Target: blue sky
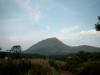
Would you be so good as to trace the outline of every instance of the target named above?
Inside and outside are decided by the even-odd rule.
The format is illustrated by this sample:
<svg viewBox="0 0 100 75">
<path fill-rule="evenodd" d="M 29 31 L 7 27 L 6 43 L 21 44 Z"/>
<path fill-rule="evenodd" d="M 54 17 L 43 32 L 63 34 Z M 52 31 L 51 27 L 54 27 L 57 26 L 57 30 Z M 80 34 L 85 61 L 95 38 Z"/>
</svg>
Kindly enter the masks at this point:
<svg viewBox="0 0 100 75">
<path fill-rule="evenodd" d="M 18 44 L 19 44 L 24 48 L 22 49 L 26 49 L 40 40 L 52 37 L 56 37 L 65 43 L 65 44 L 73 46 L 82 45 L 88 45 L 100 47 L 100 32 L 95 31 L 94 26 L 94 24 L 98 21 L 96 17 L 100 15 L 100 0 L 0 0 L 0 47 L 2 47 L 4 49 L 8 49 L 12 46 Z"/>
</svg>

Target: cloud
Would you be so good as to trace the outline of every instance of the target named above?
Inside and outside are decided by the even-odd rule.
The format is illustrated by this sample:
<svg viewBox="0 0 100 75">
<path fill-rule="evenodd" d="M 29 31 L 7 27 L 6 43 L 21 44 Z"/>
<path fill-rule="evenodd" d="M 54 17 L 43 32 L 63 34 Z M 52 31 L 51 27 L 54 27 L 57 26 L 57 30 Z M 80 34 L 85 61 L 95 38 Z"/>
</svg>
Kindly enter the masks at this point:
<svg viewBox="0 0 100 75">
<path fill-rule="evenodd" d="M 90 45 L 100 47 L 100 32 L 97 31 L 93 29 L 89 29 L 91 30 L 83 30 L 79 32 L 80 37 L 81 35 L 81 41 L 84 43 L 82 44 L 86 44 Z"/>
<path fill-rule="evenodd" d="M 88 30 L 80 30 L 81 27 L 77 26 L 72 26 L 74 27 L 65 27 L 61 29 L 55 34 L 57 38 L 58 38 L 64 42 L 65 44 L 73 46 L 83 45 L 87 45 L 100 47 L 99 44 L 100 46 L 100 32 L 95 31 L 94 29 Z"/>
<path fill-rule="evenodd" d="M 100 42 L 100 32 L 93 29 L 89 30 L 85 31 L 86 30 L 80 31 L 79 35 L 80 33 L 80 37 L 81 36 L 88 39 L 95 40 L 96 42 Z"/>
<path fill-rule="evenodd" d="M 56 36 L 60 39 L 62 40 L 66 39 L 70 39 L 74 37 L 73 36 L 77 34 L 79 27 L 80 26 L 75 25 L 77 26 L 69 27 L 64 27 L 58 31 L 57 31 L 56 35 L 57 34 Z"/>
<path fill-rule="evenodd" d="M 85 30 L 79 32 L 81 33 L 79 33 L 81 37 L 86 38 L 90 40 L 90 39 L 95 41 L 98 42 L 99 41 L 100 43 L 100 32 L 93 29 L 89 30 L 85 31 Z"/>
<path fill-rule="evenodd" d="M 65 27 L 61 29 L 61 33 L 68 33 L 76 31 L 79 27 L 80 26 L 75 26 L 71 27 Z"/>
<path fill-rule="evenodd" d="M 37 5 L 33 6 L 35 7 L 31 6 L 30 2 L 32 1 L 30 0 L 16 0 L 17 4 L 22 8 L 25 9 L 26 12 L 32 17 L 33 21 L 38 22 L 41 16 L 39 5 Z"/>
<path fill-rule="evenodd" d="M 82 35 L 94 35 L 99 33 L 95 30 L 93 29 L 85 31 L 84 30 L 79 33 Z"/>
</svg>

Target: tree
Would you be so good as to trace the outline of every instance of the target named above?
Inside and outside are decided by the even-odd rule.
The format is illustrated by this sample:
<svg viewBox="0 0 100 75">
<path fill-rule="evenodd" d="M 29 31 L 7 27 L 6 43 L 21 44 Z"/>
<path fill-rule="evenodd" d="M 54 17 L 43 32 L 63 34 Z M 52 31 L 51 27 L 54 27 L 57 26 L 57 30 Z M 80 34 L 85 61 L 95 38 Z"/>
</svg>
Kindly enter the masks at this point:
<svg viewBox="0 0 100 75">
<path fill-rule="evenodd" d="M 98 16 L 99 23 L 98 21 L 96 25 L 95 23 L 95 27 L 96 31 L 100 31 L 100 16 Z"/>
<path fill-rule="evenodd" d="M 17 58 L 21 58 L 21 50 L 22 50 L 20 45 L 15 45 L 14 47 L 13 45 L 10 51 L 12 57 Z"/>
<path fill-rule="evenodd" d="M 10 52 L 15 53 L 21 53 L 21 46 L 20 45 L 16 45 L 12 47 L 10 51 Z"/>
<path fill-rule="evenodd" d="M 0 48 L 0 50 L 1 52 L 2 48 Z"/>
</svg>

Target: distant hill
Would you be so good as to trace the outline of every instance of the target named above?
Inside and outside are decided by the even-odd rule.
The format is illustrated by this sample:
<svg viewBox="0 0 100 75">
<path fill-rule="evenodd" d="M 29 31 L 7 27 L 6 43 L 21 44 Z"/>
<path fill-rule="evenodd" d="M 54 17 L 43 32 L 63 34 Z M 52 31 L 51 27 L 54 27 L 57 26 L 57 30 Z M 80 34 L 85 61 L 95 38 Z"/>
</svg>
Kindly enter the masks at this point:
<svg viewBox="0 0 100 75">
<path fill-rule="evenodd" d="M 57 55 L 71 53 L 75 53 L 80 51 L 93 52 L 100 52 L 100 48 L 89 46 L 85 45 L 72 47 L 67 45 L 66 45 L 62 42 L 56 38 L 49 38 L 45 40 L 43 40 L 32 46 L 28 49 L 25 51 L 24 50 L 25 53 L 36 54 L 49 55 Z"/>
<path fill-rule="evenodd" d="M 91 46 L 86 45 L 83 45 L 74 47 L 71 48 L 77 52 L 79 51 L 92 52 L 100 52 L 100 48 Z"/>
</svg>

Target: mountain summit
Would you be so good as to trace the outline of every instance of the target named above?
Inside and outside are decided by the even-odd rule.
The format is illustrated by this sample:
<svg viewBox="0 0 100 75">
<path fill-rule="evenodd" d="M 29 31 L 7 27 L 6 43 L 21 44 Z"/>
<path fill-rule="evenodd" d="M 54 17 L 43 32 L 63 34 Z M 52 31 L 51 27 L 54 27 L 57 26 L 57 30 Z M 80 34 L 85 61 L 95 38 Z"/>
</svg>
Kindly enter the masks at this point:
<svg viewBox="0 0 100 75">
<path fill-rule="evenodd" d="M 77 46 L 73 47 L 66 45 L 62 42 L 56 38 L 49 38 L 45 40 L 43 40 L 32 46 L 24 52 L 26 53 L 35 54 L 49 55 L 56 55 L 70 53 L 75 53 L 80 51 L 91 52 L 100 52 L 100 48 L 89 46 L 85 45 Z"/>
<path fill-rule="evenodd" d="M 45 55 L 57 54 L 61 54 L 67 52 L 67 49 L 69 52 L 70 48 L 70 47 L 66 45 L 56 38 L 49 38 L 45 40 L 43 40 L 32 46 L 24 52 L 27 53 L 33 53 L 44 54 L 42 55 L 46 54 Z"/>
</svg>

